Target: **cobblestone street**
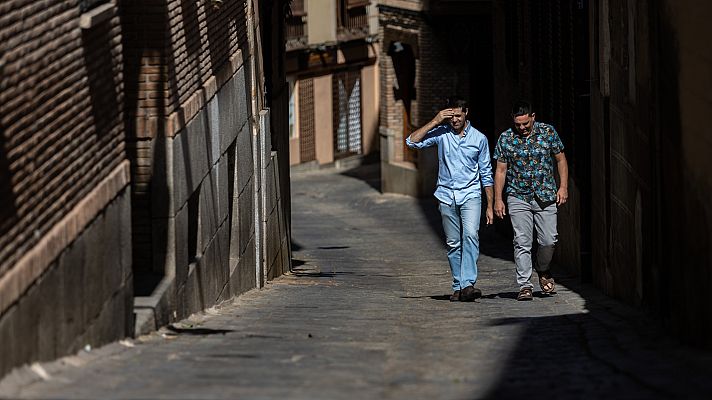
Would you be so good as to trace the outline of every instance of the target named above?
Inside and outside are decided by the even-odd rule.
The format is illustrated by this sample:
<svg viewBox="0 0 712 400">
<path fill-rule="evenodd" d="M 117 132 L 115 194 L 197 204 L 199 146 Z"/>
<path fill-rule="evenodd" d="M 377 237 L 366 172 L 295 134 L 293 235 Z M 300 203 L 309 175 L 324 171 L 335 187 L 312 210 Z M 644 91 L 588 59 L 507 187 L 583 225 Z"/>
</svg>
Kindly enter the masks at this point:
<svg viewBox="0 0 712 400">
<path fill-rule="evenodd" d="M 449 274 L 438 215 L 433 200 L 381 194 L 374 188 L 378 175 L 377 164 L 351 169 L 292 173 L 293 272 L 268 283 L 264 289 L 250 291 L 235 300 L 147 336 L 106 346 L 53 362 L 15 370 L 0 383 L 0 397 L 38 399 L 284 399 L 467 399 L 490 398 L 706 398 L 712 389 L 710 355 L 678 345 L 662 334 L 655 321 L 602 295 L 594 289 L 558 275 L 557 294 L 548 298 L 537 291 L 532 302 L 517 302 L 511 244 L 490 228 L 482 227 L 478 285 L 484 296 L 473 303 L 449 303 Z"/>
</svg>

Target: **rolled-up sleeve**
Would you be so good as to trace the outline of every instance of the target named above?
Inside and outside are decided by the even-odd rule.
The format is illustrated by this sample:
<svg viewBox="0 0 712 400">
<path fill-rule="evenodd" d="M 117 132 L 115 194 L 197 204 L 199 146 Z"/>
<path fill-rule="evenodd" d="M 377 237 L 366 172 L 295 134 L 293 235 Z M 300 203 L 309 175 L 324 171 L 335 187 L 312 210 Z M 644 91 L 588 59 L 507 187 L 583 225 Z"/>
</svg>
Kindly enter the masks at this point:
<svg viewBox="0 0 712 400">
<path fill-rule="evenodd" d="M 550 133 L 551 139 L 550 137 L 551 147 L 551 152 L 555 155 L 560 153 L 564 150 L 564 146 L 557 132 L 553 126 L 550 126 L 551 129 Z"/>
<path fill-rule="evenodd" d="M 480 175 L 481 183 L 483 187 L 494 186 L 493 178 L 489 148 L 488 141 L 486 136 L 482 135 L 479 146 L 480 150 L 478 160 Z"/>
<path fill-rule="evenodd" d="M 424 148 L 431 147 L 437 144 L 440 136 L 445 130 L 445 126 L 441 125 L 434 128 L 427 132 L 424 138 L 419 142 L 412 142 L 409 135 L 406 139 L 406 144 L 409 148 L 420 149 Z"/>
<path fill-rule="evenodd" d="M 493 158 L 498 161 L 504 163 L 508 163 L 508 161 L 504 150 L 504 146 L 503 142 L 507 139 L 505 139 L 505 135 L 503 132 L 498 139 L 496 144 L 494 153 Z"/>
</svg>

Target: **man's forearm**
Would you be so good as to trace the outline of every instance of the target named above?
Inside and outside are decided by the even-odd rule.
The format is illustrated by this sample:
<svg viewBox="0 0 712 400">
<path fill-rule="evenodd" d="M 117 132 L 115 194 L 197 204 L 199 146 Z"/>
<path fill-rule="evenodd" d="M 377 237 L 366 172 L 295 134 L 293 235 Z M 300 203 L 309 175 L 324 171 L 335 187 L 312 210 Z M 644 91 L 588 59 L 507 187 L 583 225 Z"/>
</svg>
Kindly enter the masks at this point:
<svg viewBox="0 0 712 400">
<path fill-rule="evenodd" d="M 560 187 L 563 188 L 567 189 L 568 187 L 568 169 L 567 162 L 565 158 L 563 158 L 557 161 L 557 168 L 560 179 Z"/>
<path fill-rule="evenodd" d="M 495 201 L 500 200 L 502 200 L 502 195 L 506 178 L 506 171 L 504 172 L 496 171 L 495 176 L 494 193 Z"/>
<path fill-rule="evenodd" d="M 493 202 L 493 186 L 487 186 L 484 188 L 485 190 L 487 201 L 487 206 L 488 208 L 492 208 L 494 203 Z"/>
<path fill-rule="evenodd" d="M 426 134 L 431 130 L 439 125 L 438 118 L 437 117 L 430 121 L 429 122 L 412 133 L 411 132 L 410 138 L 411 142 L 416 143 L 422 141 Z"/>
</svg>

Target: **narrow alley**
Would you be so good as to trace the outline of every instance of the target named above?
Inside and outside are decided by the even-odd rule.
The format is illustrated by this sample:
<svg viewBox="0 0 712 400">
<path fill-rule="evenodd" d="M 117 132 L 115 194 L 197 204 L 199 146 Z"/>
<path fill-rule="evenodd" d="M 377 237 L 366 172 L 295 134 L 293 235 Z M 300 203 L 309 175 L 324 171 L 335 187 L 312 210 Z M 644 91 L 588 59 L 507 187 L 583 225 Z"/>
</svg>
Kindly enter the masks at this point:
<svg viewBox="0 0 712 400">
<path fill-rule="evenodd" d="M 342 399 L 353 398 L 426 399 L 461 399 L 533 397 L 557 398 L 703 398 L 712 388 L 709 376 L 710 357 L 681 346 L 662 335 L 656 321 L 573 280 L 561 277 L 556 295 L 545 297 L 537 291 L 532 302 L 517 302 L 510 243 L 491 228 L 483 228 L 479 282 L 484 296 L 473 303 L 449 302 L 449 273 L 442 242 L 438 215 L 432 200 L 382 193 L 374 188 L 379 178 L 378 163 L 348 169 L 292 173 L 293 271 L 260 288 L 148 335 L 80 353 L 51 362 L 16 369 L 0 383 L 0 397 L 10 399 L 146 399 Z"/>
</svg>

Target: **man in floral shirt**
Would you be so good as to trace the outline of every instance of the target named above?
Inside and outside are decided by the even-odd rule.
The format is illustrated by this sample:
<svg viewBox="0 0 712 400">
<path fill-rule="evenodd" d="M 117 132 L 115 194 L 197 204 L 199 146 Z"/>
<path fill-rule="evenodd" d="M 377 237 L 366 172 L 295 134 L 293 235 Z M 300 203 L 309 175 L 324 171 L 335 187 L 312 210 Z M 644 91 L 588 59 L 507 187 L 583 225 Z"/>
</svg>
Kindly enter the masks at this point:
<svg viewBox="0 0 712 400">
<path fill-rule="evenodd" d="M 568 197 L 568 171 L 567 162 L 563 151 L 564 147 L 554 127 L 545 123 L 535 122 L 535 115 L 527 102 L 519 102 L 513 106 L 512 115 L 514 126 L 501 134 L 495 147 L 494 157 L 497 161 L 495 176 L 495 196 L 494 213 L 501 219 L 506 213 L 503 198 L 504 190 L 514 233 L 514 254 L 517 276 L 517 282 L 520 288 L 517 300 L 532 300 L 533 286 L 530 281 L 532 273 L 532 249 L 534 228 L 536 228 L 538 246 L 536 268 L 539 278 L 539 283 L 543 293 L 553 293 L 555 289 L 554 281 L 549 270 L 549 266 L 557 239 L 557 208 L 565 203 Z M 558 189 L 554 177 L 554 163 L 560 178 L 560 185 Z"/>
</svg>

